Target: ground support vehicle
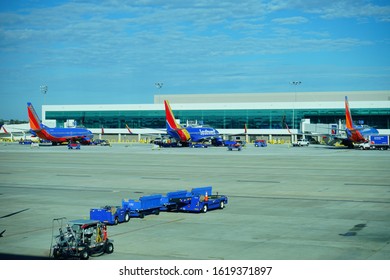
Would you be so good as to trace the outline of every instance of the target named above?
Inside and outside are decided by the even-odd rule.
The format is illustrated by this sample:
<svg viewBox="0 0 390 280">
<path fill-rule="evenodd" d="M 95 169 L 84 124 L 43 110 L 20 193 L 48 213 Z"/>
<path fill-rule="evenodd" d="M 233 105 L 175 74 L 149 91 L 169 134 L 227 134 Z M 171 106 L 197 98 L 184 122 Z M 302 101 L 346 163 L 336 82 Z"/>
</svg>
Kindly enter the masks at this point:
<svg viewBox="0 0 390 280">
<path fill-rule="evenodd" d="M 117 225 L 118 223 L 127 222 L 130 220 L 130 212 L 120 206 L 105 206 L 103 207 L 90 209 L 90 219 L 93 220 L 97 220 L 105 223 L 106 224 L 113 225 Z"/>
<path fill-rule="evenodd" d="M 292 145 L 295 146 L 300 146 L 298 147 L 305 146 L 309 146 L 309 141 L 305 139 L 300 139 L 296 142 L 293 142 Z"/>
<path fill-rule="evenodd" d="M 191 195 L 188 191 L 184 190 L 177 190 L 179 191 L 170 192 L 165 195 L 167 196 L 162 196 L 161 198 L 161 202 L 162 206 L 160 209 L 160 210 L 165 211 L 176 211 L 178 210 L 179 200 L 185 198 L 189 197 Z"/>
<path fill-rule="evenodd" d="M 162 196 L 161 194 L 157 194 L 153 195 L 145 196 L 139 198 L 139 202 L 131 199 L 127 200 L 122 200 L 122 208 L 129 212 L 130 216 L 131 217 L 135 217 L 144 218 L 145 215 L 153 214 L 158 215 L 160 212 L 160 208 L 163 207 L 161 200 Z"/>
<path fill-rule="evenodd" d="M 34 142 L 31 140 L 25 140 L 21 139 L 19 142 L 19 144 L 24 145 L 30 145 Z"/>
<path fill-rule="evenodd" d="M 239 143 L 235 142 L 234 144 L 229 144 L 228 146 L 228 150 L 231 151 L 236 150 L 241 151 L 242 149 L 242 145 Z"/>
<path fill-rule="evenodd" d="M 227 196 L 217 194 L 215 195 L 212 194 L 212 186 L 197 188 L 192 189 L 191 192 L 179 191 L 167 194 L 169 201 L 169 207 L 178 211 L 191 212 L 200 212 L 205 213 L 209 210 L 216 209 L 223 209 L 228 202 Z"/>
<path fill-rule="evenodd" d="M 257 147 L 267 147 L 267 143 L 266 140 L 257 140 L 254 142 L 254 146 Z"/>
<path fill-rule="evenodd" d="M 209 146 L 209 145 L 202 143 L 191 143 L 190 146 L 192 148 L 208 148 Z"/>
<path fill-rule="evenodd" d="M 80 143 L 73 142 L 69 142 L 68 145 L 68 149 L 80 149 Z"/>
<path fill-rule="evenodd" d="M 108 140 L 100 139 L 96 139 L 92 141 L 91 144 L 92 145 L 107 146 L 111 146 L 111 145 Z"/>
<path fill-rule="evenodd" d="M 76 220 L 67 222 L 66 218 L 53 219 L 53 231 L 55 225 L 59 226 L 59 235 L 53 236 L 52 241 L 55 240 L 55 244 L 50 249 L 50 257 L 54 257 L 56 259 L 63 259 L 72 258 L 87 259 L 91 256 L 98 256 L 105 253 L 109 254 L 113 253 L 114 249 L 113 240 L 108 238 L 107 229 L 105 224 L 95 220 Z"/>
<path fill-rule="evenodd" d="M 390 148 L 389 137 L 389 135 L 370 135 L 368 138 L 366 143 L 361 143 L 357 145 L 358 148 L 362 150 L 365 149 L 373 149 L 386 150 Z"/>
</svg>

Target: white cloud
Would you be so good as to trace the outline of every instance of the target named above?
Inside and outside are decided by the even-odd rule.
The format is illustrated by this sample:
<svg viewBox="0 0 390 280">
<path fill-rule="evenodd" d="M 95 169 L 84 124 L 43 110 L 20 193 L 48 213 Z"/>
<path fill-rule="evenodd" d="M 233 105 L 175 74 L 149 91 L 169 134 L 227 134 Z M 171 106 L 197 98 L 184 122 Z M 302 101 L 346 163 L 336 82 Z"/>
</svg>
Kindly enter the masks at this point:
<svg viewBox="0 0 390 280">
<path fill-rule="evenodd" d="M 284 25 L 291 25 L 307 23 L 309 21 L 307 18 L 299 16 L 295 17 L 279 18 L 277 18 L 273 19 L 272 22 Z"/>
<path fill-rule="evenodd" d="M 236 81 L 235 86 L 243 88 L 254 82 L 261 68 L 263 80 L 275 80 L 278 75 L 293 75 L 293 66 L 288 72 L 283 72 L 284 60 L 296 57 L 298 61 L 303 61 L 307 54 L 325 55 L 342 52 L 359 57 L 354 51 L 375 44 L 388 45 L 388 41 L 370 38 L 358 33 L 349 34 L 348 30 L 355 28 L 356 19 L 370 16 L 370 23 L 384 24 L 390 18 L 387 5 L 382 7 L 366 1 L 274 0 L 269 1 L 249 0 L 243 2 L 210 0 L 194 1 L 135 0 L 127 1 L 76 1 L 46 8 L 28 7 L 20 11 L 0 13 L 0 70 L 2 74 L 1 83 L 7 82 L 8 73 L 14 77 L 22 76 L 26 79 L 49 76 L 57 81 L 69 79 L 83 82 L 83 77 L 92 82 L 84 87 L 89 88 L 96 76 L 95 88 L 105 88 L 111 78 L 118 84 L 126 84 L 129 77 L 133 77 L 133 84 L 139 86 L 161 76 L 183 90 L 189 81 L 207 86 L 207 81 L 215 83 L 213 90 L 226 91 L 222 80 Z M 333 19 L 346 18 L 344 27 L 347 31 L 332 29 Z"/>
</svg>

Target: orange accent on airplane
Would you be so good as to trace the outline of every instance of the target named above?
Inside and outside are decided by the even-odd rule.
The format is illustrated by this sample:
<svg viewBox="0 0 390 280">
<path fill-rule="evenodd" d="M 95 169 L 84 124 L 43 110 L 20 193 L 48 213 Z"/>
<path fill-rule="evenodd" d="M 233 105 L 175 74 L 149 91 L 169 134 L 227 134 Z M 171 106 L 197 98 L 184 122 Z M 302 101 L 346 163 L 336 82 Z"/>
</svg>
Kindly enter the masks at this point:
<svg viewBox="0 0 390 280">
<path fill-rule="evenodd" d="M 28 114 L 30 123 L 30 127 L 33 131 L 37 131 L 41 130 L 41 126 L 39 118 L 36 113 L 31 103 L 29 103 L 28 106 Z"/>
<path fill-rule="evenodd" d="M 349 106 L 349 104 L 347 96 L 345 98 L 345 103 L 346 119 L 346 128 L 348 129 L 352 129 L 354 128 L 351 114 Z"/>
</svg>

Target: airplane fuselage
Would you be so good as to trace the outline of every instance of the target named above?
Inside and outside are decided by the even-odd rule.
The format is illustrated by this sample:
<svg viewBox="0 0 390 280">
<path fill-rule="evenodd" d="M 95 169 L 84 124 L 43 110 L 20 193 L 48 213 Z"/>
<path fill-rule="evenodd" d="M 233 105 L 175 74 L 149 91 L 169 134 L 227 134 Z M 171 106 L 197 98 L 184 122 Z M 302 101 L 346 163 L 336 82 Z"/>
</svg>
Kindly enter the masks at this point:
<svg viewBox="0 0 390 280">
<path fill-rule="evenodd" d="M 215 138 L 219 137 L 219 133 L 216 129 L 212 128 L 196 127 L 186 127 L 186 128 L 190 135 L 192 141 L 195 142 L 200 142 L 206 139 Z"/>
<path fill-rule="evenodd" d="M 48 140 L 53 142 L 58 143 L 66 142 L 70 140 L 79 140 L 83 142 L 88 142 L 91 138 L 92 140 L 93 136 L 92 132 L 86 129 L 82 128 L 49 128 L 47 127 L 38 131 L 33 131 L 39 138 Z"/>
<path fill-rule="evenodd" d="M 352 129 L 346 129 L 346 132 L 348 140 L 354 143 L 362 143 L 367 142 L 366 136 L 377 134 L 379 133 L 377 129 L 373 128 L 367 128 L 361 129 L 356 128 Z"/>
</svg>

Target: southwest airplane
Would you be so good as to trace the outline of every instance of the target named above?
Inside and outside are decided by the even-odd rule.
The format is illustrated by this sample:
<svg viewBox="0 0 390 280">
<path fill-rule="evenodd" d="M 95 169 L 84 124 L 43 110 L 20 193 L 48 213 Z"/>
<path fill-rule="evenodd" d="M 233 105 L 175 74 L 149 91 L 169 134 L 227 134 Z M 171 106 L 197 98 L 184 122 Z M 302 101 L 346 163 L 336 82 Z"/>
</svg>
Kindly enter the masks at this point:
<svg viewBox="0 0 390 280">
<path fill-rule="evenodd" d="M 28 115 L 30 123 L 30 131 L 33 135 L 43 139 L 51 141 L 53 145 L 56 145 L 63 142 L 76 141 L 80 141 L 81 144 L 90 144 L 91 140 L 93 136 L 92 132 L 84 128 L 50 128 L 42 124 L 32 104 L 29 101 L 27 104 Z"/>
<path fill-rule="evenodd" d="M 164 99 L 166 118 L 166 128 L 168 135 L 174 138 L 179 142 L 187 146 L 191 142 L 202 142 L 207 140 L 211 140 L 214 145 L 222 144 L 222 139 L 219 134 L 219 132 L 215 129 L 210 127 L 194 126 L 188 126 L 184 127 L 177 123 L 174 116 L 171 108 L 168 101 Z"/>
<path fill-rule="evenodd" d="M 378 130 L 372 127 L 362 126 L 355 126 L 353 122 L 351 113 L 347 96 L 345 96 L 345 106 L 346 126 L 345 130 L 347 138 L 342 138 L 335 136 L 331 136 L 331 139 L 328 138 L 328 136 L 324 137 L 325 142 L 329 145 L 333 145 L 337 142 L 341 142 L 341 144 L 350 148 L 354 148 L 354 143 L 363 143 L 368 142 L 367 137 L 371 135 L 379 134 Z"/>
<path fill-rule="evenodd" d="M 348 98 L 349 97 L 345 96 L 345 100 L 346 122 L 346 129 L 345 129 L 347 136 L 347 138 L 342 139 L 342 144 L 349 147 L 353 147 L 353 143 L 364 143 L 369 141 L 365 138 L 370 135 L 379 134 L 378 130 L 374 128 L 370 127 L 356 126 L 353 123 L 349 105 Z"/>
</svg>

